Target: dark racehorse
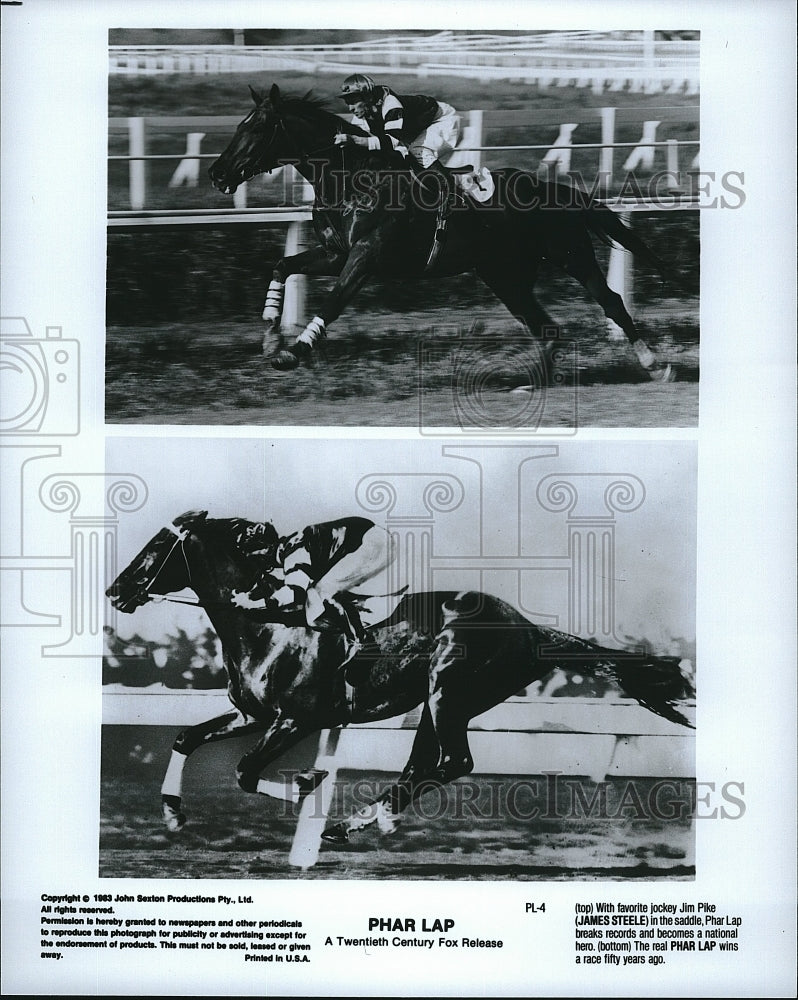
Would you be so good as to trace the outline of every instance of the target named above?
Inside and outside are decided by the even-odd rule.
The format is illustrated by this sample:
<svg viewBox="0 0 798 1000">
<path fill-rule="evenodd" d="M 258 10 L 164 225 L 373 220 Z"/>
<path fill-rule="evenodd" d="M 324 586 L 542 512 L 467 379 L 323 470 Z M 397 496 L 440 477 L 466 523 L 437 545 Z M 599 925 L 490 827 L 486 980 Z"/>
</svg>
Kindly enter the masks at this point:
<svg viewBox="0 0 798 1000">
<path fill-rule="evenodd" d="M 153 598 L 191 588 L 209 617 L 222 643 L 232 710 L 205 723 L 187 728 L 177 737 L 162 789 L 164 819 L 171 830 L 179 830 L 185 820 L 181 810 L 181 775 L 187 756 L 204 744 L 250 732 L 264 733 L 239 763 L 236 776 L 243 791 L 276 794 L 259 774 L 293 745 L 320 729 L 390 718 L 424 705 L 410 757 L 399 778 L 381 797 L 325 832 L 325 840 L 346 841 L 348 833 L 376 821 L 384 832 L 394 828 L 403 809 L 422 791 L 445 784 L 473 770 L 467 735 L 468 722 L 560 665 L 599 672 L 615 678 L 641 705 L 678 724 L 691 726 L 673 702 L 692 693 L 674 658 L 659 658 L 604 649 L 584 640 L 531 623 L 505 602 L 479 592 L 440 592 L 405 595 L 391 617 L 371 630 L 377 647 L 362 665 L 364 675 L 352 698 L 344 677 L 345 642 L 338 634 L 312 631 L 300 617 L 285 623 L 264 624 L 231 603 L 232 592 L 249 589 L 260 574 L 252 555 L 242 553 L 237 542 L 247 522 L 237 519 L 208 519 L 205 512 L 188 512 L 155 535 L 106 592 L 117 610 L 130 613 Z M 296 776 L 295 798 L 315 787 L 325 774 L 311 771 Z"/>
<path fill-rule="evenodd" d="M 536 300 L 533 289 L 541 261 L 548 260 L 579 281 L 629 339 L 643 368 L 656 381 L 672 381 L 672 367 L 659 361 L 637 332 L 620 296 L 609 288 L 595 257 L 591 234 L 605 243 L 616 242 L 661 269 L 661 261 L 609 209 L 573 187 L 541 180 L 527 171 L 504 169 L 492 171 L 497 189 L 489 202 L 480 204 L 465 196 L 443 215 L 440 206 L 453 204 L 444 191 L 452 182 L 443 167 L 425 171 L 408 168 L 407 161 L 351 145 L 336 145 L 336 136 L 365 134 L 314 99 L 283 96 L 275 84 L 267 96 L 251 90 L 256 106 L 241 123 L 227 148 L 208 170 L 212 183 L 227 195 L 250 178 L 291 161 L 315 189 L 313 220 L 319 246 L 277 262 L 266 300 L 264 350 L 276 368 L 286 370 L 309 358 L 313 347 L 369 277 L 409 280 L 423 275 L 441 277 L 474 271 L 536 337 L 556 326 Z M 284 348 L 279 333 L 284 284 L 289 275 L 334 275 L 339 277 L 320 310 L 293 345 Z M 430 253 L 435 239 L 441 243 L 440 253 Z"/>
</svg>

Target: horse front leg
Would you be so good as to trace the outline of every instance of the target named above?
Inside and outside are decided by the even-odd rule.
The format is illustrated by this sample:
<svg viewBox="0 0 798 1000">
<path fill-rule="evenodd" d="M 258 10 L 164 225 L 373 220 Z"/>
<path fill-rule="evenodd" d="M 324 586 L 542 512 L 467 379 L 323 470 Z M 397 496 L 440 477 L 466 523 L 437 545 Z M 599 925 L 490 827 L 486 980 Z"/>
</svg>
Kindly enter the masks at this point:
<svg viewBox="0 0 798 1000">
<path fill-rule="evenodd" d="M 279 717 L 253 748 L 242 757 L 237 766 L 236 775 L 239 786 L 245 792 L 262 794 L 285 801 L 296 803 L 314 790 L 326 776 L 328 772 L 311 769 L 294 774 L 290 781 L 276 781 L 260 777 L 262 771 L 288 750 L 313 732 L 309 726 L 297 724 L 292 718 Z"/>
<path fill-rule="evenodd" d="M 350 253 L 340 272 L 339 280 L 335 284 L 326 298 L 320 313 L 312 319 L 290 347 L 279 351 L 272 360 L 272 366 L 281 372 L 295 369 L 300 363 L 306 363 L 310 360 L 315 345 L 325 337 L 327 326 L 339 316 L 363 284 L 371 272 L 373 253 L 372 249 L 367 243 L 356 245 Z"/>
<path fill-rule="evenodd" d="M 288 277 L 295 275 L 320 276 L 340 274 L 345 259 L 343 255 L 330 253 L 322 247 L 318 246 L 298 254 L 282 258 L 274 267 L 271 281 L 268 288 L 262 316 L 264 323 L 262 350 L 264 356 L 273 356 L 283 348 L 283 339 L 280 329 L 285 297 L 285 288 Z"/>
<path fill-rule="evenodd" d="M 264 724 L 253 720 L 236 709 L 207 721 L 181 731 L 174 742 L 170 759 L 161 789 L 163 819 L 170 832 L 177 832 L 185 825 L 186 817 L 182 809 L 182 782 L 183 772 L 187 759 L 196 749 L 205 744 L 237 736 L 256 729 L 262 729 Z"/>
</svg>

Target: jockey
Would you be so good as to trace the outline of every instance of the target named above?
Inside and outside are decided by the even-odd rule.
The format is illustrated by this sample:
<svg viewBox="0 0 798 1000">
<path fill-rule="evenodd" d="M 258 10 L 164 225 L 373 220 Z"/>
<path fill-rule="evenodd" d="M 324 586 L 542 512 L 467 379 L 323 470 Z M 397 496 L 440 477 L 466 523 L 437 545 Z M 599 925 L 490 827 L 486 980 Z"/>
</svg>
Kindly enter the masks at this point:
<svg viewBox="0 0 798 1000">
<path fill-rule="evenodd" d="M 350 641 L 346 664 L 359 653 L 374 653 L 366 637 L 366 629 L 356 605 L 358 597 L 382 597 L 387 596 L 386 571 L 395 558 L 393 542 L 388 532 L 363 517 L 349 517 L 333 521 L 310 525 L 286 537 L 280 537 L 270 522 L 249 524 L 238 541 L 243 552 L 261 559 L 262 571 L 257 582 L 248 593 L 234 592 L 231 603 L 258 616 L 259 610 L 271 621 L 275 612 L 302 613 L 308 626 L 319 631 L 338 631 Z"/>
<path fill-rule="evenodd" d="M 376 84 L 372 78 L 360 73 L 348 76 L 341 86 L 340 95 L 354 114 L 352 123 L 367 132 L 367 136 L 338 135 L 337 144 L 351 143 L 387 153 L 399 153 L 404 159 L 410 154 L 424 168 L 432 167 L 438 160 L 445 161 L 454 150 L 460 137 L 460 118 L 453 107 L 428 96 L 418 95 L 404 96 L 395 94 L 389 87 Z"/>
</svg>

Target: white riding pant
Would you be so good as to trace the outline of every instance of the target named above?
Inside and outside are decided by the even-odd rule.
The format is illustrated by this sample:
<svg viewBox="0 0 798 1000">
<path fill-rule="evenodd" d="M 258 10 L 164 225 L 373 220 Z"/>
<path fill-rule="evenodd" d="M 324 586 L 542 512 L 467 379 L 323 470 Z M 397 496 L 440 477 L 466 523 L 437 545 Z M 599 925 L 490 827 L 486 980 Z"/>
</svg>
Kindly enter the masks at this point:
<svg viewBox="0 0 798 1000">
<path fill-rule="evenodd" d="M 425 168 L 431 166 L 436 160 L 440 160 L 444 165 L 455 149 L 460 138 L 461 120 L 453 107 L 439 101 L 439 115 L 437 119 L 413 140 L 409 147 L 409 151 L 420 163 Z"/>
<path fill-rule="evenodd" d="M 394 539 L 382 528 L 376 525 L 364 533 L 360 547 L 354 552 L 348 554 L 332 566 L 330 570 L 314 584 L 308 588 L 305 608 L 307 624 L 311 627 L 322 625 L 325 609 L 324 602 L 344 593 L 379 597 L 389 594 L 392 588 L 390 570 L 396 559 Z M 363 615 L 364 624 L 368 624 L 367 616 Z"/>
</svg>

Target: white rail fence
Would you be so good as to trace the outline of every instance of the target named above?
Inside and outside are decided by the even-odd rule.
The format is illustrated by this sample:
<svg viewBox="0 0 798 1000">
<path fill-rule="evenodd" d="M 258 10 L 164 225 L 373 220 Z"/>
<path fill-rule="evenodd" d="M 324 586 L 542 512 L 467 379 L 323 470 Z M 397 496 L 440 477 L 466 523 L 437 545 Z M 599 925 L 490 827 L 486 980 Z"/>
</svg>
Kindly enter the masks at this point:
<svg viewBox="0 0 798 1000">
<path fill-rule="evenodd" d="M 518 80 L 543 87 L 588 86 L 595 92 L 624 89 L 646 93 L 668 92 L 695 93 L 699 91 L 699 42 L 657 38 L 651 30 L 621 37 L 613 33 L 569 32 L 508 35 L 472 34 L 447 31 L 424 37 L 404 36 L 344 44 L 252 46 L 234 45 L 204 46 L 176 45 L 112 46 L 109 50 L 109 73 L 113 75 L 146 76 L 182 73 L 199 74 L 286 71 L 346 73 L 365 70 L 381 74 L 409 74 L 421 77 L 456 75 L 487 81 L 498 79 Z"/>
<path fill-rule="evenodd" d="M 474 774 L 516 776 L 550 773 L 585 776 L 596 782 L 618 777 L 695 778 L 695 732 L 664 720 L 627 699 L 512 698 L 474 719 L 469 726 L 469 741 L 475 763 Z M 400 771 L 409 756 L 421 709 L 405 715 L 374 723 L 351 725 L 342 729 L 322 730 L 317 741 L 305 741 L 305 754 L 283 762 L 283 767 L 314 767 L 329 774 L 316 793 L 303 803 L 289 856 L 289 863 L 305 870 L 317 862 L 337 776 L 340 771 Z M 208 720 L 231 709 L 224 692 L 128 691 L 116 687 L 103 693 L 103 724 L 182 727 Z M 683 705 L 684 714 L 694 722 L 695 705 L 691 701 Z"/>
<path fill-rule="evenodd" d="M 696 128 L 700 119 L 698 106 L 674 107 L 619 108 L 609 107 L 552 112 L 489 111 L 473 110 L 463 112 L 464 131 L 456 155 L 480 167 L 486 153 L 521 151 L 529 153 L 530 166 L 535 167 L 535 160 L 558 175 L 570 175 L 574 155 L 589 150 L 600 191 L 607 191 L 617 181 L 620 167 L 627 174 L 658 169 L 674 178 L 674 186 L 678 188 L 678 178 L 697 168 L 699 139 L 657 138 L 660 125 L 671 131 L 674 125 Z M 202 151 L 203 141 L 209 137 L 223 145 L 233 133 L 241 118 L 233 116 L 154 117 L 136 116 L 109 118 L 109 139 L 116 149 L 124 138 L 128 149 L 123 153 L 109 152 L 109 163 L 127 162 L 129 166 L 128 188 L 130 211 L 144 211 L 147 201 L 147 164 L 166 160 L 178 163 L 167 184 L 170 188 L 199 186 L 202 161 L 214 160 L 222 150 Z M 543 143 L 486 144 L 485 135 L 492 129 L 548 130 L 552 139 Z M 579 128 L 600 128 L 600 141 L 581 143 L 576 135 Z M 181 137 L 179 147 L 168 152 L 152 152 L 177 134 Z M 620 128 L 639 130 L 640 138 L 632 141 L 617 141 Z M 247 207 L 247 185 L 242 185 L 236 193 L 235 209 Z M 307 185 L 302 189 L 306 203 L 312 201 L 312 193 Z M 122 216 L 119 209 L 109 213 L 112 218 Z M 616 149 L 624 158 L 619 165 Z"/>
<path fill-rule="evenodd" d="M 530 774 L 550 770 L 602 779 L 606 776 L 669 776 L 688 777 L 694 774 L 694 732 L 658 717 L 627 698 L 580 699 L 564 698 L 512 698 L 471 721 L 469 737 L 478 774 Z M 103 690 L 103 724 L 183 727 L 206 721 L 232 709 L 225 691 L 180 691 L 124 688 L 113 684 Z M 351 725 L 340 731 L 335 754 L 337 769 L 397 771 L 406 763 L 421 710 L 417 709 L 407 715 L 374 723 Z M 683 709 L 688 718 L 694 715 L 694 703 L 686 702 Z"/>
<path fill-rule="evenodd" d="M 606 194 L 617 180 L 620 154 L 625 158 L 620 168 L 627 172 L 659 170 L 666 180 L 670 178 L 666 199 L 619 198 L 608 203 L 628 223 L 632 211 L 695 209 L 696 203 L 689 186 L 690 171 L 697 169 L 699 139 L 656 138 L 660 125 L 698 127 L 699 107 L 620 108 L 608 107 L 557 113 L 577 121 L 559 122 L 548 112 L 464 112 L 464 135 L 457 151 L 459 158 L 480 167 L 486 154 L 523 150 L 539 160 L 539 167 L 556 176 L 569 176 L 574 155 L 586 151 L 595 156 L 600 191 Z M 284 202 L 278 205 L 249 206 L 250 189 L 245 183 L 235 192 L 233 208 L 147 209 L 152 184 L 148 180 L 148 163 L 177 162 L 166 186 L 170 189 L 199 186 L 202 162 L 214 160 L 221 151 L 201 152 L 205 137 L 222 140 L 233 133 L 240 119 L 232 116 L 200 116 L 196 117 L 131 117 L 109 119 L 109 137 L 115 144 L 126 139 L 127 152 L 109 154 L 109 163 L 126 163 L 128 167 L 127 192 L 130 209 L 110 209 L 108 223 L 110 228 L 164 225 L 215 225 L 233 222 L 289 224 L 285 255 L 295 254 L 307 239 L 305 223 L 311 218 L 312 188 L 291 167 L 283 168 L 272 180 L 267 197 Z M 547 143 L 490 145 L 485 142 L 486 131 L 499 128 L 546 128 L 555 138 Z M 611 251 L 608 282 L 630 305 L 633 292 L 633 263 L 630 255 L 616 248 Z M 283 316 L 286 329 L 300 322 L 306 279 L 294 275 L 289 279 Z M 573 139 L 579 127 L 600 127 L 600 141 L 579 143 Z M 165 137 L 173 139 L 176 134 L 186 138 L 175 152 L 150 153 L 151 144 L 161 148 Z M 640 130 L 640 140 L 625 142 L 615 141 L 621 128 Z M 621 340 L 622 333 L 608 321 L 609 337 Z"/>
</svg>

